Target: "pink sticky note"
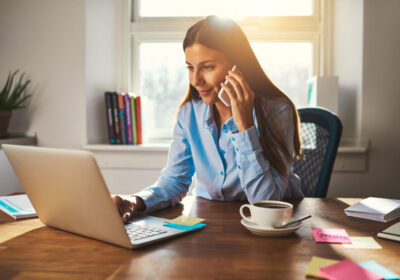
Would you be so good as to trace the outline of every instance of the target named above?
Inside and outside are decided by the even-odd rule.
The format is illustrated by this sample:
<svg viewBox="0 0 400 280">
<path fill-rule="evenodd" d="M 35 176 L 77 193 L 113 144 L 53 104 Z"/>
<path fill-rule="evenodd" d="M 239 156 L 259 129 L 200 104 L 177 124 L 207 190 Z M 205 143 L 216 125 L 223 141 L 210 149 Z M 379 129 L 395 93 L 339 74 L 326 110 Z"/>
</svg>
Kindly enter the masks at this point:
<svg viewBox="0 0 400 280">
<path fill-rule="evenodd" d="M 338 243 L 342 243 L 351 244 L 351 242 L 347 233 L 344 229 L 330 228 L 312 228 L 313 236 L 315 241 L 318 242 Z"/>
<path fill-rule="evenodd" d="M 341 280 L 351 280 L 355 279 L 360 280 L 377 280 L 384 279 L 384 277 L 376 273 L 366 269 L 350 260 L 347 259 L 342 261 L 335 264 L 324 267 L 319 270 L 319 274 L 324 277 L 328 279 Z"/>
</svg>

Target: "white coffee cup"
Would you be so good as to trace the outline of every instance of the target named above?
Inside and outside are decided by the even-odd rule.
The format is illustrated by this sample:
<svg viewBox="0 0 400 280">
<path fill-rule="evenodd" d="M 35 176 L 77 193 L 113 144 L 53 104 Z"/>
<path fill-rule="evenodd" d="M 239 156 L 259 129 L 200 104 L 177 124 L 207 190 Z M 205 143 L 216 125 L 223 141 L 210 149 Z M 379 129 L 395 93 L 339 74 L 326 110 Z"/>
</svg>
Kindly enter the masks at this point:
<svg viewBox="0 0 400 280">
<path fill-rule="evenodd" d="M 251 204 L 245 204 L 240 207 L 240 214 L 243 219 L 260 227 L 271 228 L 282 226 L 287 223 L 291 219 L 293 212 L 293 205 L 289 203 L 281 201 L 266 200 L 264 201 L 258 201 Z M 250 216 L 246 216 L 243 212 L 244 208 L 248 208 L 250 212 Z"/>
</svg>

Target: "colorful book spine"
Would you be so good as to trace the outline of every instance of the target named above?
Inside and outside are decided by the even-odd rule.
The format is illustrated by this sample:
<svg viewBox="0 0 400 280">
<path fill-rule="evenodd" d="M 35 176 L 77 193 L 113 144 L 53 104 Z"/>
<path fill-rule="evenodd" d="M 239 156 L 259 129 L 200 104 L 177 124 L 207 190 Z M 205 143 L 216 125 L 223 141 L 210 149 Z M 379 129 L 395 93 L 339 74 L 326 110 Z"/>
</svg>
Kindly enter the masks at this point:
<svg viewBox="0 0 400 280">
<path fill-rule="evenodd" d="M 140 96 L 138 96 L 135 98 L 136 116 L 137 136 L 137 142 L 138 144 L 142 144 L 142 128 L 141 111 L 141 100 Z"/>
<path fill-rule="evenodd" d="M 131 109 L 130 98 L 129 94 L 125 94 L 124 96 L 125 106 L 125 117 L 126 121 L 127 137 L 127 144 L 133 144 L 132 125 Z"/>
<path fill-rule="evenodd" d="M 116 142 L 115 131 L 113 123 L 113 115 L 111 97 L 112 99 L 112 93 L 110 92 L 105 92 L 105 103 L 106 109 L 107 127 L 109 139 L 109 143 L 111 144 L 115 144 Z"/>
<path fill-rule="evenodd" d="M 127 144 L 126 124 L 124 113 L 125 115 L 124 97 L 122 93 L 119 93 L 118 96 L 118 101 L 119 117 L 119 121 L 121 130 L 121 136 L 122 144 Z"/>
<path fill-rule="evenodd" d="M 133 144 L 136 145 L 137 143 L 137 131 L 136 118 L 135 97 L 131 96 L 130 98 L 131 110 L 131 114 L 132 128 L 132 132 Z"/>
<path fill-rule="evenodd" d="M 119 120 L 118 98 L 118 97 L 116 92 L 112 92 L 114 93 L 111 93 L 111 100 L 113 115 L 113 123 L 115 134 L 116 144 L 120 144 L 122 143 L 121 134 L 121 130 Z"/>
</svg>

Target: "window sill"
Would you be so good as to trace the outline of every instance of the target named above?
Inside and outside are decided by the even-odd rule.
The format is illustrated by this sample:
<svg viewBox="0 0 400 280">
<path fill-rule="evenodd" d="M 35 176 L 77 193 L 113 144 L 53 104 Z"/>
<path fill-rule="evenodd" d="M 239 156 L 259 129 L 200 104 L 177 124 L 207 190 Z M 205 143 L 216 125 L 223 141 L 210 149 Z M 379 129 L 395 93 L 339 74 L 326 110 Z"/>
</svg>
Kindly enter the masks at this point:
<svg viewBox="0 0 400 280">
<path fill-rule="evenodd" d="M 367 157 L 370 145 L 369 140 L 355 139 L 349 139 L 343 138 L 338 149 L 333 171 L 336 172 L 367 172 Z"/>
<path fill-rule="evenodd" d="M 32 146 L 36 145 L 37 141 L 36 137 L 34 136 L 28 136 L 24 134 L 9 134 L 11 135 L 6 138 L 1 138 L 0 141 L 0 151 L 1 149 L 1 145 L 4 144 L 23 145 L 32 145 Z"/>
<path fill-rule="evenodd" d="M 122 145 L 100 144 L 87 144 L 80 147 L 85 150 L 94 151 L 92 152 L 101 151 L 124 151 L 128 152 L 143 151 L 157 152 L 158 151 L 168 151 L 170 143 L 148 143 L 150 144 L 132 145 Z M 338 150 L 338 154 L 364 154 L 368 152 L 369 146 L 369 142 L 365 140 L 343 139 L 340 144 Z"/>
<path fill-rule="evenodd" d="M 169 150 L 170 143 L 152 143 L 152 144 L 130 145 L 123 145 L 101 144 L 88 144 L 84 145 L 81 147 L 82 149 L 94 152 L 114 152 L 112 151 L 119 152 L 123 151 L 126 152 L 164 152 Z"/>
<path fill-rule="evenodd" d="M 364 154 L 368 152 L 369 148 L 369 142 L 368 140 L 354 139 L 343 138 L 340 143 L 338 150 L 338 154 Z"/>
<path fill-rule="evenodd" d="M 93 152 L 95 155 L 98 163 L 101 168 L 113 168 L 122 169 L 126 168 L 149 169 L 161 169 L 165 167 L 168 155 L 170 143 L 148 143 L 150 144 L 136 145 L 121 145 L 99 144 L 90 144 L 84 145 L 80 148 Z M 334 168 L 334 172 L 363 172 L 367 171 L 367 156 L 369 148 L 369 141 L 364 140 L 342 139 L 335 162 Z"/>
</svg>

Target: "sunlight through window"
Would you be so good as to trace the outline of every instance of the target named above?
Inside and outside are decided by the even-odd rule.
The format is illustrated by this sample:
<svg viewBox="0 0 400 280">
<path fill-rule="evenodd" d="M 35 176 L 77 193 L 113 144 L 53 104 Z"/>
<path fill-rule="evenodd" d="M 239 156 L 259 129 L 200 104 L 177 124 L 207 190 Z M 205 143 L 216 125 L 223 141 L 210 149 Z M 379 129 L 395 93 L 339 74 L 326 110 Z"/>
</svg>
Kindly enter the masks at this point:
<svg viewBox="0 0 400 280">
<path fill-rule="evenodd" d="M 232 17 L 233 18 L 249 16 L 310 16 L 313 12 L 313 0 L 224 0 L 217 1 L 213 0 L 194 0 L 190 1 L 184 0 L 146 0 L 144 1 L 140 1 L 140 6 L 139 15 L 143 17 L 202 17 L 206 15 L 215 15 Z"/>
<path fill-rule="evenodd" d="M 319 73 L 322 33 L 321 0 L 204 0 L 132 0 L 133 6 L 133 17 L 131 26 L 132 46 L 131 91 L 146 98 L 147 102 L 146 109 L 146 126 L 149 138 L 147 142 L 159 142 L 171 139 L 177 109 L 188 88 L 189 83 L 182 46 L 182 41 L 188 28 L 201 17 L 212 15 L 228 17 L 237 21 L 243 28 L 262 67 L 271 80 L 288 95 L 297 107 L 303 107 L 307 105 L 307 80 Z"/>
</svg>

